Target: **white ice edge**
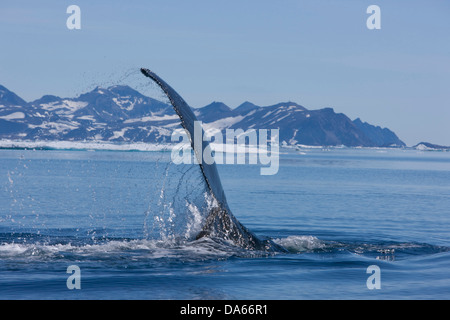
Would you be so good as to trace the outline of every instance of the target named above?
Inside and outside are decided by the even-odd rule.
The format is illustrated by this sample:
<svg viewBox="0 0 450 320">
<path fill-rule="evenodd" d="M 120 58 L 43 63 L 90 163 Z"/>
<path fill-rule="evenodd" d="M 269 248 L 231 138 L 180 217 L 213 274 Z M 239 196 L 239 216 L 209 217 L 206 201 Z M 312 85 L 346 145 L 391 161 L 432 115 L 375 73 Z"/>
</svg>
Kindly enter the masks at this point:
<svg viewBox="0 0 450 320">
<path fill-rule="evenodd" d="M 0 140 L 0 148 L 23 149 L 45 149 L 68 150 L 83 150 L 116 151 L 171 151 L 175 146 L 180 147 L 180 143 L 172 143 L 156 144 L 139 142 L 131 143 L 117 143 L 97 141 L 40 141 Z M 212 150 L 219 153 L 258 153 L 259 149 L 258 146 L 252 145 L 232 145 L 211 143 L 210 145 Z M 271 152 L 278 153 L 268 145 L 267 152 Z"/>
<path fill-rule="evenodd" d="M 85 141 L 58 141 L 20 140 L 0 139 L 0 148 L 21 149 L 44 149 L 67 150 L 88 150 L 111 151 L 171 151 L 175 146 L 180 147 L 180 143 L 162 143 L 126 142 Z M 386 147 L 357 147 L 335 146 L 325 147 L 327 146 L 316 146 L 296 144 L 287 144 L 283 142 L 278 145 L 279 152 L 270 145 L 267 146 L 267 152 L 281 153 L 281 149 L 290 150 L 299 150 L 338 149 L 344 149 L 348 148 L 353 149 L 392 150 L 392 148 Z M 213 151 L 219 153 L 246 153 L 250 154 L 259 152 L 259 148 L 257 145 L 216 143 L 212 142 L 210 146 Z M 405 147 L 407 148 L 393 148 L 395 149 L 410 149 L 420 151 L 433 150 L 431 149 L 419 149 Z"/>
</svg>

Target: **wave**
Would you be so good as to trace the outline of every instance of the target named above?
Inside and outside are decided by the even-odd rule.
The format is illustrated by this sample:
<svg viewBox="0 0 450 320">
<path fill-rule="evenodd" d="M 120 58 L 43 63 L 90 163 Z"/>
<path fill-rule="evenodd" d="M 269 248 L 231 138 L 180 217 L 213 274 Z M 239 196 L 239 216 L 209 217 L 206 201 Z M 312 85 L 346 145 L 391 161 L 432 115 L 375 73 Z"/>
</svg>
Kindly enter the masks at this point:
<svg viewBox="0 0 450 320">
<path fill-rule="evenodd" d="M 373 242 L 341 241 L 321 240 L 314 236 L 289 236 L 285 238 L 274 239 L 274 242 L 285 248 L 289 252 L 293 254 L 310 253 L 346 253 L 363 256 L 380 260 L 386 260 L 390 261 L 406 259 L 413 256 L 418 256 L 446 252 L 450 252 L 450 247 L 429 244 L 425 243 L 409 242 Z"/>
<path fill-rule="evenodd" d="M 215 260 L 226 259 L 234 256 L 241 257 L 254 257 L 264 255 L 264 252 L 248 251 L 235 245 L 230 241 L 205 237 L 194 241 L 184 242 L 138 239 L 125 239 L 90 241 L 83 242 L 78 240 L 71 241 L 66 239 L 58 243 L 55 240 L 49 241 L 29 243 L 25 242 L 22 243 L 10 242 L 0 244 L 0 260 L 31 260 L 35 261 L 62 260 L 112 260 L 125 258 L 135 261 L 140 260 L 169 259 L 198 261 L 199 260 Z"/>
<path fill-rule="evenodd" d="M 320 250 L 324 250 L 328 246 L 327 242 L 320 240 L 314 236 L 302 235 L 304 236 L 290 236 L 283 238 L 274 239 L 274 242 L 281 246 L 291 253 L 298 253 L 310 251 Z"/>
<path fill-rule="evenodd" d="M 348 242 L 323 240 L 311 235 L 295 235 L 282 238 L 272 239 L 276 244 L 285 248 L 287 252 L 268 252 L 261 250 L 249 250 L 238 246 L 231 241 L 218 238 L 205 237 L 192 241 L 133 239 L 101 239 L 49 238 L 45 240 L 27 241 L 24 237 L 6 240 L 3 236 L 3 243 L 0 243 L 0 260 L 42 261 L 73 260 L 115 260 L 144 261 L 161 259 L 166 260 L 189 261 L 222 260 L 234 257 L 239 258 L 256 258 L 281 255 L 299 255 L 307 253 L 330 254 L 338 253 L 359 255 L 376 259 L 393 261 L 413 256 L 424 255 L 450 251 L 449 247 L 421 243 L 407 242 L 366 243 L 362 242 Z"/>
</svg>

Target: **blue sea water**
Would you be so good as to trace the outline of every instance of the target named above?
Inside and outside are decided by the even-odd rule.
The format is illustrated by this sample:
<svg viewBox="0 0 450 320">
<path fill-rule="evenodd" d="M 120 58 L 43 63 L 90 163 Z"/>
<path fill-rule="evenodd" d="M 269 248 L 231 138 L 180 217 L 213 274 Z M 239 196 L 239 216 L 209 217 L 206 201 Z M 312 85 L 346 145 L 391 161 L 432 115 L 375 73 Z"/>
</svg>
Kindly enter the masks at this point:
<svg viewBox="0 0 450 320">
<path fill-rule="evenodd" d="M 422 152 L 414 150 L 320 148 L 297 150 L 283 150 L 277 175 L 262 176 L 258 165 L 219 165 L 219 171 L 231 210 L 244 225 L 261 237 L 268 237 L 288 249 L 289 253 L 268 253 L 241 249 L 229 243 L 203 238 L 196 240 L 185 236 L 195 227 L 195 213 L 189 221 L 184 215 L 186 207 L 195 212 L 186 199 L 202 188 L 195 168 L 179 168 L 170 162 L 170 152 L 85 151 L 63 150 L 0 150 L 0 299 L 303 299 L 449 299 L 450 292 L 450 152 Z M 80 289 L 68 289 L 68 266 L 78 266 Z M 368 267 L 376 265 L 379 271 L 373 274 Z M 378 283 L 380 288 L 370 288 L 370 283 Z"/>
</svg>

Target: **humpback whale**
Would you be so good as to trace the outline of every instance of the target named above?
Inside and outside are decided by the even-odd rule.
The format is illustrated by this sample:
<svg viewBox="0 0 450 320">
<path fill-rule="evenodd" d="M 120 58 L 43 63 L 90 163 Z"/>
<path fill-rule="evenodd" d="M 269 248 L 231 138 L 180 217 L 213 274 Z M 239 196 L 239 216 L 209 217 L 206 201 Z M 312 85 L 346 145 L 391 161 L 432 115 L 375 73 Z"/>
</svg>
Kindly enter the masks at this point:
<svg viewBox="0 0 450 320">
<path fill-rule="evenodd" d="M 209 163 L 198 161 L 205 182 L 210 193 L 217 205 L 208 212 L 201 231 L 196 235 L 196 239 L 204 237 L 216 237 L 227 240 L 231 240 L 235 244 L 243 248 L 251 250 L 260 250 L 272 252 L 286 252 L 286 250 L 269 239 L 262 239 L 258 237 L 244 226 L 238 220 L 232 213 L 228 205 L 215 162 Z M 168 98 L 177 115 L 179 116 L 182 126 L 185 130 L 190 140 L 191 146 L 197 159 L 200 159 L 204 151 L 210 148 L 209 142 L 202 139 L 201 146 L 194 143 L 194 123 L 198 120 L 190 107 L 180 95 L 169 85 L 155 73 L 145 68 L 140 68 L 141 72 L 147 77 L 153 80 L 162 90 Z M 204 131 L 202 127 L 202 136 L 204 136 Z"/>
</svg>

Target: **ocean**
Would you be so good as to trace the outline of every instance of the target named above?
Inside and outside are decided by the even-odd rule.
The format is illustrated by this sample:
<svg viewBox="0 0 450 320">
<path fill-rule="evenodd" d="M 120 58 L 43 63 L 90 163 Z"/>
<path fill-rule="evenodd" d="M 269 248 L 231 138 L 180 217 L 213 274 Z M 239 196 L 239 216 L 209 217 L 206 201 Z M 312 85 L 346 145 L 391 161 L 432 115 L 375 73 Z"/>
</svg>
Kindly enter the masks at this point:
<svg viewBox="0 0 450 320">
<path fill-rule="evenodd" d="M 191 204 L 203 197 L 202 179 L 196 166 L 184 167 L 170 164 L 170 152 L 69 150 L 0 150 L 0 299 L 89 299 L 212 300 L 395 299 L 449 299 L 450 292 L 450 152 L 427 152 L 405 149 L 303 148 L 299 149 L 281 149 L 279 171 L 274 175 L 260 175 L 260 165 L 219 165 L 218 169 L 230 208 L 239 221 L 258 236 L 271 239 L 288 252 L 269 252 L 246 250 L 221 239 L 191 238 L 201 223 L 201 208 Z"/>
</svg>

